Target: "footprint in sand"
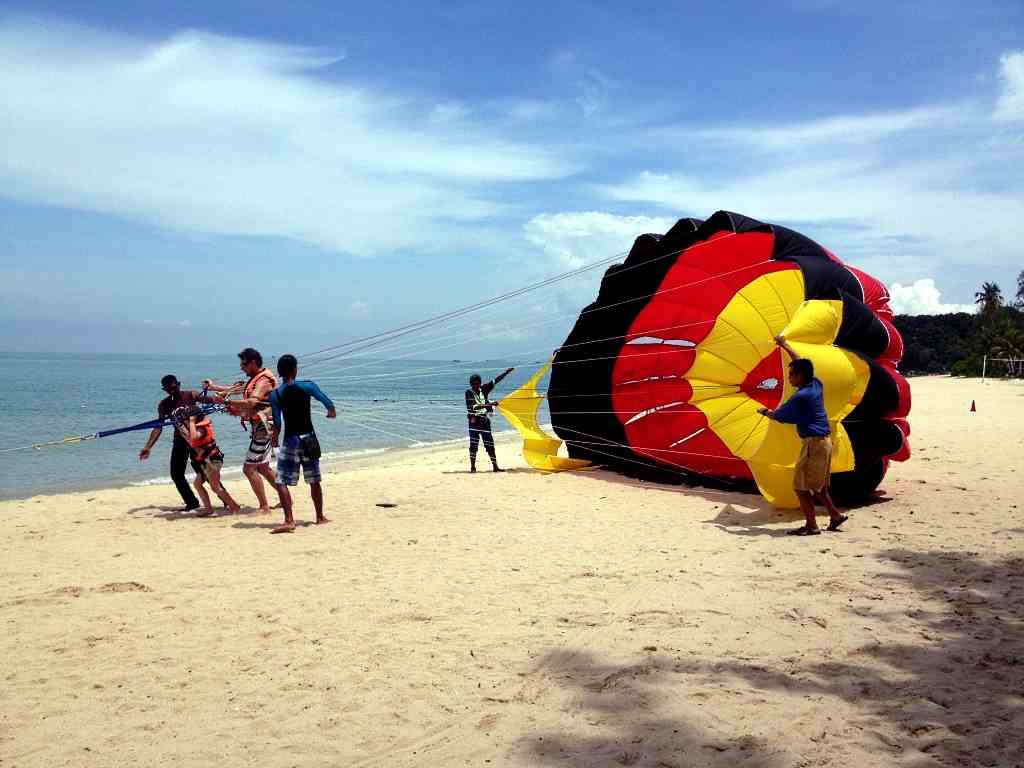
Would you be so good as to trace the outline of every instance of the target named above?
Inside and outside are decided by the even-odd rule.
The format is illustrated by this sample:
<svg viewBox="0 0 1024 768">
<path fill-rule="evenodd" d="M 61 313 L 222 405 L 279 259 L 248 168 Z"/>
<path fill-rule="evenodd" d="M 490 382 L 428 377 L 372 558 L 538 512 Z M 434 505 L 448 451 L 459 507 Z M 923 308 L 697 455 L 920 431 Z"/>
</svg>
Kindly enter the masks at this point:
<svg viewBox="0 0 1024 768">
<path fill-rule="evenodd" d="M 134 592 L 152 592 L 151 588 L 138 582 L 130 581 L 132 582 L 117 582 L 105 584 L 95 590 L 98 592 L 111 593 Z"/>
<path fill-rule="evenodd" d="M 481 718 L 477 725 L 478 729 L 485 732 L 491 731 L 498 723 L 501 717 L 501 713 L 491 713 Z"/>
</svg>

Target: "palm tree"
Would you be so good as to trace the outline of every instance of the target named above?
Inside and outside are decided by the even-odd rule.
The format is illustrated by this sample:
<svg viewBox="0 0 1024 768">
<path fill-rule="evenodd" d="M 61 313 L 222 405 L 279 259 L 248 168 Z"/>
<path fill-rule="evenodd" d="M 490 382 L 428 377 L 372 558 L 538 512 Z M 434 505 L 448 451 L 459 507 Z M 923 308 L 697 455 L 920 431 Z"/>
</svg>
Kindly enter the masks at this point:
<svg viewBox="0 0 1024 768">
<path fill-rule="evenodd" d="M 1003 297 L 998 284 L 989 282 L 984 282 L 980 290 L 975 294 L 976 304 L 980 305 L 982 316 L 989 318 L 995 315 L 1003 304 Z"/>
<path fill-rule="evenodd" d="M 1009 360 L 1009 375 L 1020 375 L 1018 370 L 1021 366 L 1024 355 L 1024 332 L 1009 321 L 1000 329 L 992 345 L 992 356 Z"/>
</svg>

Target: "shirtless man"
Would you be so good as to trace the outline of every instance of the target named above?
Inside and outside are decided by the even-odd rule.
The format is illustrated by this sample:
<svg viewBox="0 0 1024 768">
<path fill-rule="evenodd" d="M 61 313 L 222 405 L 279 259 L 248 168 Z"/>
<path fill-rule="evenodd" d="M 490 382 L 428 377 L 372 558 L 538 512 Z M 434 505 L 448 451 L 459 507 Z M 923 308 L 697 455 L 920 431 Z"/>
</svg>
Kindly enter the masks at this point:
<svg viewBox="0 0 1024 768">
<path fill-rule="evenodd" d="M 270 463 L 272 447 L 271 429 L 268 423 L 271 417 L 269 397 L 278 384 L 275 376 L 264 367 L 262 357 L 258 351 L 252 348 L 245 348 L 238 354 L 241 371 L 249 378 L 244 384 L 220 385 L 209 379 L 203 381 L 203 386 L 210 391 L 226 395 L 241 393 L 242 397 L 238 400 L 225 400 L 228 411 L 242 419 L 243 425 L 247 426 L 252 436 L 243 466 L 243 472 L 248 479 L 257 498 L 261 512 L 269 514 L 270 510 L 263 480 L 275 485 L 275 472 Z"/>
</svg>

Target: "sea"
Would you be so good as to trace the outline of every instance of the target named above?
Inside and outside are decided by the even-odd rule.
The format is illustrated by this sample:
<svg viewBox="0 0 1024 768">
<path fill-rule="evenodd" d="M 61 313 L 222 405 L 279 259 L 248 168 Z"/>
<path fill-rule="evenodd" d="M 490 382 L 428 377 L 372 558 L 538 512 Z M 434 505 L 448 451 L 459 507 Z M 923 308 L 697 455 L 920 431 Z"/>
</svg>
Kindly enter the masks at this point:
<svg viewBox="0 0 1024 768">
<path fill-rule="evenodd" d="M 172 435 L 166 427 L 148 461 L 137 457 L 149 434 L 147 429 L 84 442 L 37 448 L 23 447 L 140 423 L 156 418 L 157 404 L 164 396 L 159 383 L 164 374 L 174 373 L 186 389 L 200 389 L 204 377 L 228 384 L 241 379 L 235 355 L 205 356 L 0 353 L 0 367 L 8 373 L 0 394 L 0 499 L 16 499 L 37 495 L 131 485 L 169 484 L 168 467 Z M 316 381 L 337 406 L 338 419 L 328 420 L 321 405 L 314 402 L 314 423 L 327 463 L 339 463 L 409 447 L 457 445 L 467 440 L 463 398 L 470 373 L 479 372 L 485 381 L 504 369 L 507 361 L 344 359 L 312 364 L 298 375 Z M 219 412 L 212 417 L 218 443 L 225 454 L 225 477 L 239 474 L 249 436 L 237 418 Z M 494 397 L 517 388 L 544 362 L 532 361 L 522 365 L 501 384 Z M 495 433 L 510 429 L 500 416 L 494 418 Z"/>
</svg>

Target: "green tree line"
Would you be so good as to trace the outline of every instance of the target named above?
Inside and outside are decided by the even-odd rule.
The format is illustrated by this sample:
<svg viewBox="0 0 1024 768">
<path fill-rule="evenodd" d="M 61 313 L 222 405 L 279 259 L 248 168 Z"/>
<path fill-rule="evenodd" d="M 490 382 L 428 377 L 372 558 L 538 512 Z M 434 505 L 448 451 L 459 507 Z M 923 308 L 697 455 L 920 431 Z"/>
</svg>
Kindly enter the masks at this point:
<svg viewBox="0 0 1024 768">
<path fill-rule="evenodd" d="M 899 368 L 905 375 L 950 373 L 956 376 L 981 376 L 984 357 L 1009 357 L 1024 358 L 1024 269 L 1017 277 L 1017 293 L 1008 301 L 996 283 L 984 283 L 975 295 L 978 311 L 974 314 L 963 312 L 944 314 L 895 315 L 894 324 L 902 337 L 905 349 Z M 987 376 L 1007 376 L 1010 372 L 1005 364 L 988 365 Z"/>
<path fill-rule="evenodd" d="M 1015 295 L 1008 301 L 998 284 L 985 281 L 975 295 L 978 310 L 976 314 L 956 313 L 940 315 L 897 315 L 893 322 L 904 340 L 905 350 L 899 369 L 906 374 L 950 373 L 963 376 L 981 376 L 984 358 L 1024 358 L 1024 270 L 1018 276 Z M 987 375 L 1001 376 L 1010 374 L 1005 363 L 988 365 Z"/>
</svg>

